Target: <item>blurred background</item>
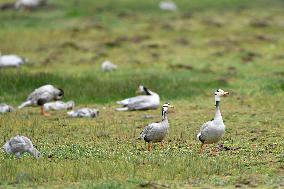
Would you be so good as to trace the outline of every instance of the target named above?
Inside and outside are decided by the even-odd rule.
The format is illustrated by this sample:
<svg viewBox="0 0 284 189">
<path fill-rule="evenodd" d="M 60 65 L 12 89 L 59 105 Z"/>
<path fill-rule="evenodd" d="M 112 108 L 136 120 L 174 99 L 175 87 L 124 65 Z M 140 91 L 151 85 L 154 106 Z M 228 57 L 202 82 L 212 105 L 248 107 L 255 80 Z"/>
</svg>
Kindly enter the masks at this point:
<svg viewBox="0 0 284 189">
<path fill-rule="evenodd" d="M 204 0 L 200 1 L 194 0 L 159 1 L 155 0 L 136 1 L 132 0 L 106 0 L 102 1 L 84 0 L 49 0 L 36 6 L 25 6 L 25 2 L 38 0 L 24 0 L 18 1 L 0 0 L 1 7 L 0 14 L 0 48 L 2 55 L 9 54 L 16 54 L 30 60 L 19 68 L 0 68 L 0 101 L 5 101 L 11 103 L 18 103 L 25 99 L 27 93 L 44 84 L 50 83 L 65 89 L 67 99 L 75 99 L 80 103 L 105 103 L 132 95 L 138 85 L 143 84 L 153 90 L 158 91 L 163 99 L 188 99 L 219 87 L 233 89 L 246 94 L 283 92 L 284 88 L 283 79 L 283 51 L 284 15 L 283 10 L 284 0 L 260 0 L 256 1 L 238 0 Z M 101 65 L 107 59 L 118 66 L 117 70 L 105 73 L 101 69 Z"/>
</svg>

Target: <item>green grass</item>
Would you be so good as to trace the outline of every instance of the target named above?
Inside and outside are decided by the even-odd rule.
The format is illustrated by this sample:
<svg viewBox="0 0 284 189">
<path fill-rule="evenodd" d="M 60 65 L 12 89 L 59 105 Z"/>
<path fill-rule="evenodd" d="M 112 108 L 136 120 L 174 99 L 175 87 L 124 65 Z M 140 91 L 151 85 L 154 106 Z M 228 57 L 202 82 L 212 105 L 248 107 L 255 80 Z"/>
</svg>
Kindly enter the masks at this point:
<svg viewBox="0 0 284 189">
<path fill-rule="evenodd" d="M 3 54 L 15 53 L 29 58 L 30 62 L 18 69 L 0 69 L 0 101 L 16 106 L 20 104 L 32 90 L 49 82 L 65 90 L 65 100 L 74 100 L 78 107 L 90 106 L 100 109 L 100 116 L 95 119 L 71 119 L 66 116 L 66 112 L 57 112 L 46 118 L 39 116 L 37 108 L 28 108 L 8 114 L 0 115 L 0 140 L 2 145 L 11 137 L 18 134 L 29 136 L 44 157 L 37 161 L 27 154 L 20 159 L 0 152 L 0 188 L 30 188 L 34 187 L 51 188 L 176 188 L 215 188 L 240 186 L 245 187 L 276 188 L 284 186 L 283 155 L 284 89 L 283 40 L 283 2 L 279 0 L 240 1 L 218 0 L 189 1 L 178 0 L 179 11 L 172 13 L 158 10 L 158 1 L 111 0 L 101 1 L 84 0 L 80 1 L 60 1 L 50 0 L 49 6 L 32 12 L 0 11 L 0 49 Z M 163 149 L 157 144 L 152 152 L 147 152 L 144 142 L 137 140 L 140 132 L 148 123 L 159 121 L 160 110 L 153 110 L 145 112 L 115 112 L 115 101 L 134 95 L 136 88 L 140 83 L 159 93 L 163 102 L 169 101 L 177 108 L 169 114 L 171 127 Z M 198 154 L 199 143 L 195 138 L 200 126 L 214 115 L 213 91 L 220 87 L 231 92 L 231 96 L 222 100 L 222 111 L 226 126 L 226 133 L 221 143 L 233 150 L 222 151 L 219 156 L 212 156 L 208 147 L 204 155 Z M 101 62 L 107 59 L 119 65 L 117 72 L 102 73 L 100 69 Z M 144 119 L 143 115 L 155 115 L 153 119 Z"/>
</svg>

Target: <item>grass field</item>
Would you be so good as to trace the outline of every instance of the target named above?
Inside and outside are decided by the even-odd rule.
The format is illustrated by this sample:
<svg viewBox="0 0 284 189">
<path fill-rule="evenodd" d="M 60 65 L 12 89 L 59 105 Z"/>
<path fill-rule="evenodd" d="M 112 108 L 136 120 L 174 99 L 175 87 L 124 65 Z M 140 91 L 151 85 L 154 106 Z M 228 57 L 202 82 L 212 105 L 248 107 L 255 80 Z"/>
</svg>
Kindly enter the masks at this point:
<svg viewBox="0 0 284 189">
<path fill-rule="evenodd" d="M 11 137 L 18 134 L 29 136 L 44 157 L 37 160 L 27 154 L 20 159 L 0 152 L 0 188 L 193 188 L 230 188 L 241 187 L 278 188 L 284 187 L 284 145 L 283 140 L 284 124 L 284 23 L 283 0 L 260 0 L 256 1 L 236 0 L 204 0 L 200 1 L 177 0 L 178 12 L 166 12 L 159 10 L 158 0 L 112 0 L 98 1 L 86 0 L 76 1 L 50 0 L 48 6 L 32 12 L 0 11 L 0 51 L 4 54 L 18 54 L 28 58 L 30 62 L 18 69 L 0 69 L 0 101 L 16 106 L 22 102 L 33 89 L 48 83 L 65 89 L 65 101 L 73 99 L 78 107 L 94 107 L 100 109 L 100 116 L 95 119 L 72 119 L 67 117 L 65 112 L 55 112 L 49 117 L 39 116 L 39 108 L 28 108 L 8 114 L 0 115 L 0 147 Z M 159 93 L 163 102 L 169 101 L 176 108 L 169 114 L 170 130 L 163 149 L 157 144 L 152 152 L 147 152 L 144 142 L 137 139 L 143 127 L 152 122 L 160 120 L 160 109 L 143 112 L 116 112 L 116 100 L 135 95 L 135 89 L 140 83 Z M 229 149 L 216 156 L 211 155 L 209 147 L 203 156 L 198 153 L 200 144 L 196 139 L 196 135 L 201 125 L 214 116 L 214 104 L 213 91 L 219 88 L 232 92 L 229 97 L 222 99 L 221 109 L 226 126 L 226 133 L 221 143 Z M 107 59 L 120 66 L 116 72 L 104 73 L 100 69 L 101 62 Z M 145 119 L 144 115 L 155 115 L 150 119 Z M 0 0 L 1 4 L 10 0 Z"/>
</svg>

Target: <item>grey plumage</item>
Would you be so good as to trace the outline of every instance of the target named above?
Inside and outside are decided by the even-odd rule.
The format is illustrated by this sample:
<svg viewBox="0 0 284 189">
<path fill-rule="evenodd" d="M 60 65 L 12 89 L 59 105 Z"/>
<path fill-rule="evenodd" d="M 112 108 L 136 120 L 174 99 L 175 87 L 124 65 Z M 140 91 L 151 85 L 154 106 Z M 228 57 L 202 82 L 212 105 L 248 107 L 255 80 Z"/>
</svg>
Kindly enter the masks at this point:
<svg viewBox="0 0 284 189">
<path fill-rule="evenodd" d="M 41 155 L 39 151 L 34 147 L 30 139 L 24 136 L 20 136 L 18 135 L 14 137 L 13 137 L 8 141 L 4 144 L 3 149 L 4 149 L 6 153 L 11 154 L 15 154 L 18 159 L 22 154 L 26 152 L 31 154 L 37 159 L 41 157 Z"/>
<path fill-rule="evenodd" d="M 63 102 L 61 101 L 56 101 L 54 102 L 45 103 L 44 105 L 44 109 L 47 111 L 54 110 L 56 111 L 57 110 L 70 110 L 74 108 L 75 106 L 75 105 L 74 101 Z"/>
<path fill-rule="evenodd" d="M 66 113 L 71 117 L 91 117 L 93 118 L 98 117 L 99 113 L 99 110 L 95 109 L 87 108 L 82 108 L 80 109 L 68 112 Z"/>
<path fill-rule="evenodd" d="M 168 118 L 167 113 L 168 115 L 168 108 L 171 107 L 169 103 L 167 103 L 163 105 L 162 110 L 162 122 L 152 123 L 145 127 L 143 131 L 140 134 L 140 138 L 144 140 L 149 143 L 150 142 L 154 143 L 157 142 L 161 142 L 165 137 L 168 133 L 169 125 Z"/>
<path fill-rule="evenodd" d="M 4 103 L 1 103 L 0 106 L 0 113 L 4 113 L 13 112 L 15 109 L 11 106 Z"/>
<path fill-rule="evenodd" d="M 216 143 L 221 139 L 225 132 L 225 125 L 224 125 L 220 109 L 220 97 L 228 95 L 229 93 L 222 90 L 223 89 L 218 89 L 215 93 L 216 112 L 215 115 L 214 119 L 203 124 L 200 129 L 199 133 L 197 135 L 197 139 L 201 141 L 204 144 L 209 144 Z"/>
<path fill-rule="evenodd" d="M 115 109 L 119 111 L 137 110 L 141 110 L 156 109 L 159 107 L 160 99 L 159 95 L 156 93 L 152 91 L 141 85 L 140 85 L 138 89 L 138 93 L 143 94 L 135 97 L 125 99 L 121 101 L 119 101 L 116 103 L 122 105 L 122 107 L 120 108 Z"/>
<path fill-rule="evenodd" d="M 18 108 L 22 108 L 28 106 L 33 106 L 42 105 L 48 102 L 55 100 L 59 100 L 63 98 L 64 94 L 63 90 L 57 88 L 52 85 L 44 85 L 37 89 L 32 92 L 28 97 L 26 101 L 21 104 Z"/>
</svg>

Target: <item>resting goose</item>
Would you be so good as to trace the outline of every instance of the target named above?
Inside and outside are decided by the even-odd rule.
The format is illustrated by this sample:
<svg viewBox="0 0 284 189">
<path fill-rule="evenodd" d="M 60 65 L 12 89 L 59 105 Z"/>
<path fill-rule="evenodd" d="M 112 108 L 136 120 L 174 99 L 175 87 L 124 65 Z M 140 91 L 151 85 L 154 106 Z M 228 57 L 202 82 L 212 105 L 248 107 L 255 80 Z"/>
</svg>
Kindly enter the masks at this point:
<svg viewBox="0 0 284 189">
<path fill-rule="evenodd" d="M 54 87 L 53 85 L 45 85 L 33 91 L 28 97 L 26 101 L 21 104 L 18 108 L 21 108 L 29 106 L 37 106 L 37 105 L 41 106 L 41 114 L 46 116 L 50 114 L 48 114 L 46 113 L 43 107 L 45 103 L 53 101 L 62 99 L 64 95 L 64 91 L 62 89 Z"/>
<path fill-rule="evenodd" d="M 0 113 L 2 113 L 13 112 L 14 110 L 14 108 L 13 107 L 8 105 L 4 103 L 1 103 L 0 106 Z"/>
<path fill-rule="evenodd" d="M 111 62 L 107 60 L 108 61 L 104 61 L 101 66 L 103 71 L 106 72 L 113 71 L 117 69 L 117 65 L 116 65 Z"/>
<path fill-rule="evenodd" d="M 6 153 L 11 154 L 15 154 L 18 159 L 23 153 L 27 152 L 31 154 L 37 159 L 41 157 L 40 153 L 33 145 L 30 139 L 24 136 L 20 136 L 18 135 L 12 138 L 7 142 L 5 144 L 3 147 L 6 152 Z"/>
<path fill-rule="evenodd" d="M 95 109 L 87 108 L 82 108 L 80 109 L 68 112 L 66 113 L 71 117 L 90 117 L 94 118 L 98 116 L 99 114 L 99 110 Z"/>
<path fill-rule="evenodd" d="M 54 101 L 56 102 L 52 102 L 46 103 L 44 105 L 44 109 L 45 111 L 56 110 L 54 111 L 61 110 L 69 110 L 73 109 L 75 105 L 74 101 L 69 101 L 65 103 L 66 102 L 60 101 Z"/>
<path fill-rule="evenodd" d="M 215 101 L 216 111 L 214 119 L 203 124 L 201 127 L 200 131 L 197 135 L 197 139 L 201 141 L 202 143 L 200 150 L 200 152 L 203 152 L 203 148 L 205 144 L 211 144 L 216 143 L 220 141 L 225 131 L 225 125 L 224 125 L 220 109 L 220 101 L 222 96 L 226 96 L 230 93 L 228 92 L 226 92 L 221 89 L 219 89 L 214 93 L 215 95 Z"/>
<path fill-rule="evenodd" d="M 173 108 L 174 107 L 169 104 L 171 103 L 165 103 L 162 108 L 162 122 L 152 123 L 145 127 L 143 131 L 140 134 L 140 138 L 148 142 L 148 151 L 150 151 L 152 147 L 152 143 L 162 142 L 166 135 L 167 135 L 169 126 L 168 117 L 168 110 L 169 108 Z"/>
<path fill-rule="evenodd" d="M 136 110 L 140 110 L 157 109 L 159 106 L 160 102 L 160 98 L 158 94 L 149 90 L 149 89 L 141 85 L 140 85 L 137 92 L 141 94 L 142 93 L 146 94 L 145 95 L 141 95 L 134 97 L 122 100 L 123 101 L 118 101 L 117 104 L 119 104 L 123 106 L 123 107 L 115 109 L 119 111 Z"/>
<path fill-rule="evenodd" d="M 176 5 L 173 1 L 169 0 L 165 0 L 167 1 L 161 1 L 159 4 L 159 6 L 161 10 L 170 11 L 175 11 L 177 10 L 177 6 Z"/>
<path fill-rule="evenodd" d="M 27 59 L 20 57 L 21 56 L 10 54 L 12 55 L 2 55 L 0 54 L 1 55 L 0 58 L 0 68 L 9 67 L 19 67 L 23 64 L 27 62 Z"/>
<path fill-rule="evenodd" d="M 15 4 L 15 8 L 18 9 L 27 9 L 31 10 L 44 5 L 46 4 L 47 0 L 17 0 Z"/>
</svg>

